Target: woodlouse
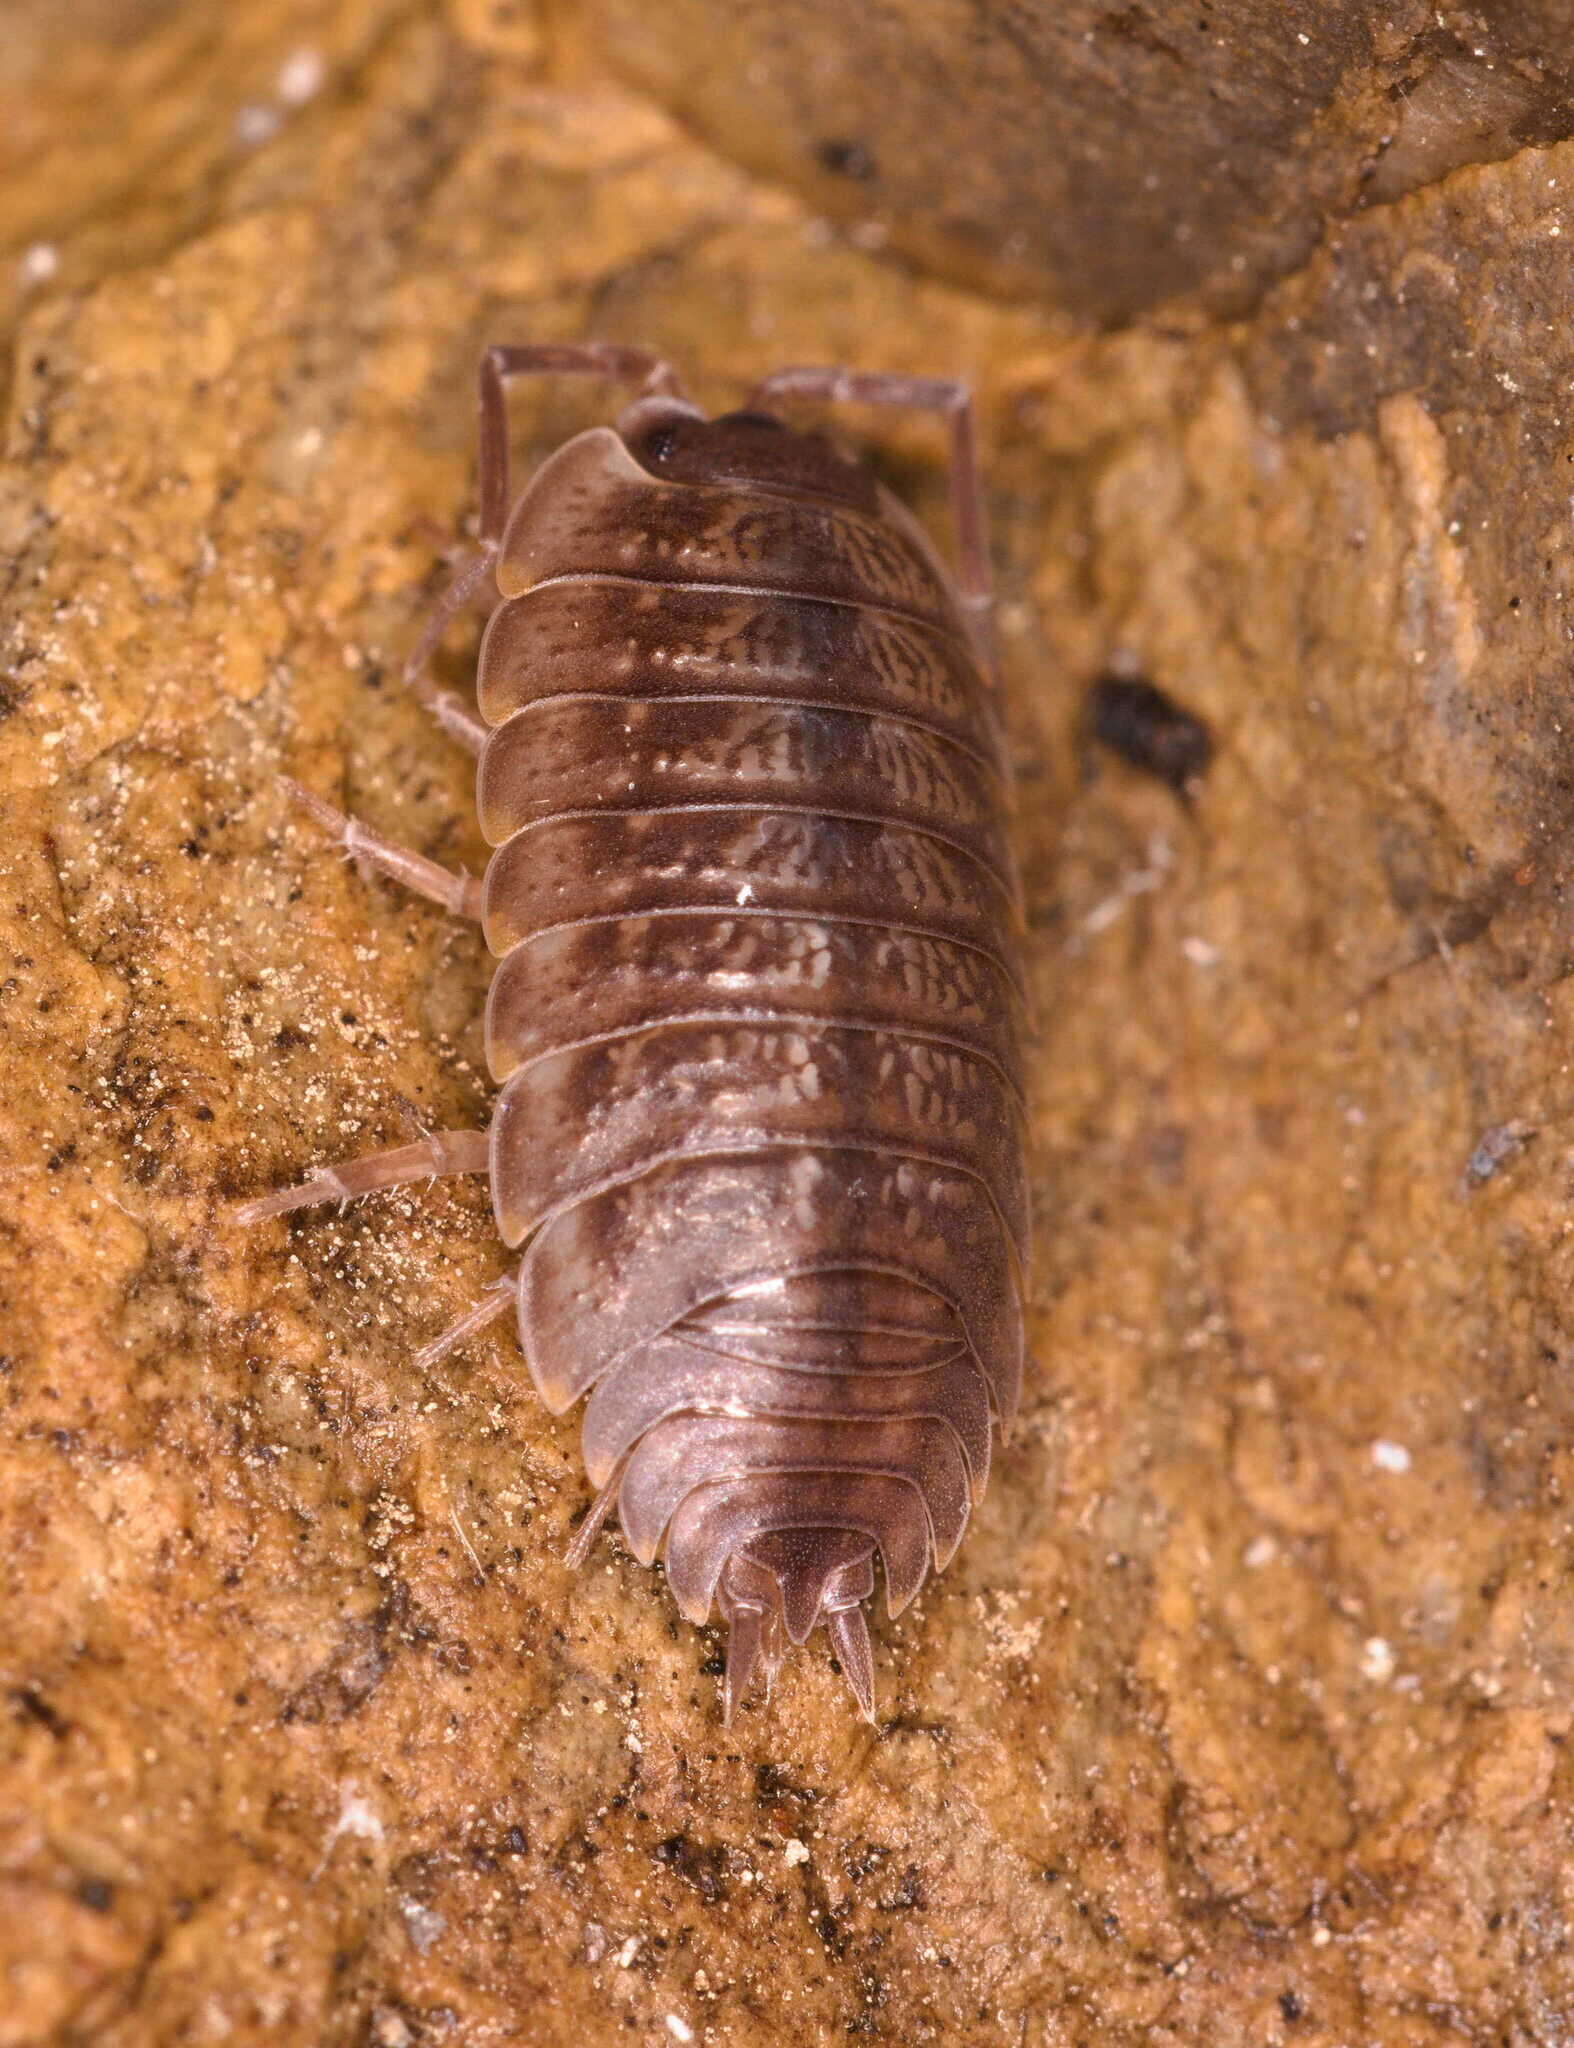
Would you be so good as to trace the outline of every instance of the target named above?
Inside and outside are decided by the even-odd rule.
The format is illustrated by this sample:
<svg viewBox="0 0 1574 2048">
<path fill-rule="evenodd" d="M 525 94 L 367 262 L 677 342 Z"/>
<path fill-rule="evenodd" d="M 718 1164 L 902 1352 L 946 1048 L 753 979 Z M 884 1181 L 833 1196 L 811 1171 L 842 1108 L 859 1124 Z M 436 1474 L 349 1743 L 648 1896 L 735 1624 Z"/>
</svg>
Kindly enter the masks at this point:
<svg viewBox="0 0 1574 2048">
<path fill-rule="evenodd" d="M 520 1265 L 422 1355 L 435 1358 L 513 1303 L 535 1388 L 555 1414 L 587 1395 L 582 1450 L 599 1495 L 570 1552 L 580 1561 L 612 1506 L 637 1557 L 662 1558 L 680 1612 L 698 1624 L 718 1605 L 730 1629 L 723 1712 L 822 1620 L 860 1708 L 873 1717 L 873 1665 L 864 1610 L 880 1555 L 893 1614 L 952 1556 L 986 1480 L 992 1435 L 1018 1401 L 1026 1231 L 1018 886 L 1006 835 L 1007 769 L 988 639 L 988 570 L 969 396 L 959 384 L 824 370 L 777 371 L 735 412 L 707 419 L 649 351 L 595 344 L 488 349 L 480 374 L 480 550 L 442 597 L 405 674 L 446 729 L 477 752 L 480 824 L 495 850 L 480 884 L 393 844 L 304 790 L 296 793 L 350 853 L 481 924 L 497 964 L 486 1010 L 487 1057 L 501 1090 L 487 1131 L 456 1131 L 331 1167 L 241 1209 L 245 1222 L 435 1174 L 487 1171 L 500 1232 Z M 908 511 L 821 433 L 790 428 L 772 408 L 801 397 L 937 408 L 949 419 L 958 573 L 951 576 Z M 510 503 L 505 381 L 546 371 L 593 373 L 639 387 L 619 418 L 567 441 Z M 499 593 L 478 661 L 479 718 L 425 672 L 446 625 L 491 573 Z"/>
</svg>

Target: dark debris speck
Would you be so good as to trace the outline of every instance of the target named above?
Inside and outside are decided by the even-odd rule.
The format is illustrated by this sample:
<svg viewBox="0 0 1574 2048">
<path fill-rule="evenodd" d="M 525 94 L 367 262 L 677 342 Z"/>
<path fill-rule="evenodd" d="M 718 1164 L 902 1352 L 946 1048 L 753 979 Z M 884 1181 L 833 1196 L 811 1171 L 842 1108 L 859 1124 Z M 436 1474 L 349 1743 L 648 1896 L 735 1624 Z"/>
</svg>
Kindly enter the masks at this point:
<svg viewBox="0 0 1574 2048">
<path fill-rule="evenodd" d="M 817 152 L 818 160 L 825 170 L 858 182 L 872 182 L 878 177 L 878 167 L 872 151 L 863 143 L 855 139 L 832 139 L 820 143 Z"/>
<path fill-rule="evenodd" d="M 1085 704 L 1089 734 L 1131 765 L 1159 779 L 1183 797 L 1191 796 L 1214 755 L 1212 736 L 1206 724 L 1149 681 L 1106 674 L 1092 685 Z"/>
</svg>

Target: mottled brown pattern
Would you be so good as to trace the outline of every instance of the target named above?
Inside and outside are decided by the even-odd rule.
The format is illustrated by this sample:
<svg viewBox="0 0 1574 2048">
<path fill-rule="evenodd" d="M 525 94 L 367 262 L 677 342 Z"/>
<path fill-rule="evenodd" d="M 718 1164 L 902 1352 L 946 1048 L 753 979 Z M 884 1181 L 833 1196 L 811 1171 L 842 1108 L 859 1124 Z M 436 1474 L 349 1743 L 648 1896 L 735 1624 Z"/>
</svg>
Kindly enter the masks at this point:
<svg viewBox="0 0 1574 2048">
<path fill-rule="evenodd" d="M 518 1292 L 521 1339 L 536 1387 L 554 1410 L 596 1390 L 588 1463 L 642 1561 L 662 1555 L 682 1612 L 703 1620 L 715 1598 L 731 1626 L 726 1707 L 824 1617 L 858 1702 L 870 1711 L 872 1672 L 862 1608 L 878 1553 L 894 1612 L 953 1554 L 985 1476 L 990 1413 L 1008 1420 L 1016 1402 L 1028 1220 L 1014 950 L 1019 920 L 992 695 L 935 554 L 909 518 L 825 441 L 746 414 L 712 422 L 646 401 L 629 430 L 589 429 L 544 463 L 509 517 L 497 565 L 502 604 L 485 638 L 479 696 L 493 727 L 478 768 L 479 816 L 495 852 L 483 885 L 485 935 L 501 959 L 487 1003 L 488 1062 L 504 1089 L 490 1127 L 493 1203 L 505 1242 L 525 1247 Z M 874 1279 L 898 1291 L 894 1323 L 849 1307 L 806 1315 L 803 1286 Z"/>
<path fill-rule="evenodd" d="M 794 805 L 851 817 L 876 815 L 896 801 L 905 821 L 983 860 L 1005 879 L 1010 870 L 998 777 L 959 748 L 919 728 L 867 714 L 803 705 L 786 707 L 741 700 L 687 701 L 566 697 L 514 715 L 488 748 L 478 796 L 483 831 L 498 841 L 516 824 L 576 811 L 631 811 L 664 801 L 783 808 Z"/>
<path fill-rule="evenodd" d="M 820 597 L 631 583 L 591 577 L 544 585 L 495 610 L 482 643 L 478 677 L 480 709 L 494 723 L 537 698 L 584 693 L 653 699 L 666 697 L 815 704 L 828 674 L 837 677 L 839 707 L 899 718 L 932 730 L 995 765 L 1002 745 L 998 716 L 977 686 L 973 655 L 955 635 L 871 606 L 832 604 Z M 586 641 L 597 646 L 601 657 L 591 673 L 580 658 Z"/>
<path fill-rule="evenodd" d="M 492 1164 L 500 1223 L 507 1243 L 519 1243 L 552 1212 L 652 1164 L 685 1155 L 750 1152 L 808 1141 L 847 1150 L 885 1150 L 978 1174 L 1025 1256 L 1027 1215 L 1021 1116 L 996 1071 L 978 1059 L 909 1034 L 839 1027 L 720 1029 L 679 1019 L 654 1032 L 642 1021 L 609 1041 L 546 1054 L 512 1075 L 494 1115 Z M 812 1058 L 815 1082 L 803 1081 Z"/>
<path fill-rule="evenodd" d="M 654 477 L 641 466 L 613 428 L 596 428 L 578 436 L 542 465 L 514 511 L 503 539 L 497 582 L 504 597 L 515 597 L 554 578 L 605 575 L 659 583 L 712 584 L 754 595 L 769 591 L 896 610 L 932 625 L 952 625 L 955 613 L 945 577 L 920 530 L 885 493 L 872 513 L 826 499 L 733 482 L 719 485 Z"/>
<path fill-rule="evenodd" d="M 842 1023 L 868 1029 L 890 1026 L 939 1044 L 974 1050 L 994 1065 L 1007 1087 L 1016 1088 L 1019 999 L 992 953 L 880 922 L 878 898 L 863 922 L 829 916 L 820 921 L 774 914 L 679 912 L 663 916 L 613 915 L 561 926 L 516 942 L 494 976 L 488 1007 L 488 1058 L 496 1079 L 564 1044 L 597 1040 L 654 1022 L 698 1015 L 717 1025 L 824 1019 L 829 994 L 843 993 Z"/>
<path fill-rule="evenodd" d="M 741 807 L 737 809 L 669 809 L 595 817 L 569 816 L 534 822 L 508 840 L 487 872 L 484 901 L 488 943 L 499 952 L 528 933 L 599 913 L 684 908 L 700 903 L 848 917 L 866 916 L 1005 950 L 1012 902 L 998 877 L 931 835 L 870 818 Z"/>
</svg>

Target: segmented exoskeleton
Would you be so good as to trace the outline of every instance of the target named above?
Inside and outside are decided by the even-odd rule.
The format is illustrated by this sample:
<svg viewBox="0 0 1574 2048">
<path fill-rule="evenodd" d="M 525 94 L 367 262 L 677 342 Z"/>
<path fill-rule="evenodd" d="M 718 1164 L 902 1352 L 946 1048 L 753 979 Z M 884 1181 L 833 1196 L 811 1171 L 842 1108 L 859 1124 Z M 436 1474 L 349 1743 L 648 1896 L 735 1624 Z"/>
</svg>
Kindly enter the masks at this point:
<svg viewBox="0 0 1574 2048">
<path fill-rule="evenodd" d="M 515 1271 L 423 1355 L 434 1357 L 516 1302 L 524 1355 L 540 1396 L 555 1414 L 584 1397 L 583 1457 L 599 1496 L 572 1549 L 581 1559 L 610 1508 L 641 1561 L 662 1557 L 679 1610 L 698 1623 L 717 1605 L 730 1627 L 724 1713 L 822 1619 L 855 1697 L 872 1716 L 873 1667 L 864 1611 L 879 1554 L 893 1614 L 952 1556 L 986 1480 L 992 1432 L 1018 1400 L 1026 1229 L 1017 884 L 1005 830 L 1007 772 L 989 651 L 986 555 L 967 392 L 954 384 L 814 370 L 779 371 L 737 412 L 706 420 L 669 368 L 643 350 L 593 346 L 490 349 L 481 368 L 481 549 L 441 601 L 406 674 L 447 729 L 479 753 L 479 819 L 494 852 L 482 884 L 451 874 L 298 791 L 344 848 L 480 923 L 497 962 L 487 1008 L 487 1056 L 501 1091 L 487 1132 L 455 1132 L 328 1169 L 240 1211 L 245 1221 L 442 1172 L 487 1171 L 502 1240 L 523 1252 Z M 906 509 L 820 434 L 790 429 L 774 408 L 802 396 L 941 408 L 950 419 L 959 573 L 951 577 Z M 575 436 L 510 504 L 504 386 L 512 375 L 551 370 L 601 373 L 642 387 L 617 422 Z M 501 596 L 480 650 L 479 719 L 425 675 L 444 626 L 491 573 Z"/>
</svg>

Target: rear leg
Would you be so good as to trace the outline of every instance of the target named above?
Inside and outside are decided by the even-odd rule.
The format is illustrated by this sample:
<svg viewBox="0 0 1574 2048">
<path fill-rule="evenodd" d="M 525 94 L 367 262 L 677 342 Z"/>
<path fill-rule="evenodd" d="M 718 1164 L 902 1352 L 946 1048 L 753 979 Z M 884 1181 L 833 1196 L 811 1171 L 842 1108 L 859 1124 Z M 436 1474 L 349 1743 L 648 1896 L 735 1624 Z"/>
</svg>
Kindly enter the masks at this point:
<svg viewBox="0 0 1574 2048">
<path fill-rule="evenodd" d="M 365 1154 L 321 1168 L 305 1181 L 233 1207 L 232 1220 L 246 1227 L 298 1209 L 335 1201 L 343 1203 L 368 1193 L 441 1177 L 489 1172 L 491 1142 L 487 1131 L 463 1130 L 437 1133 L 411 1144 Z M 501 1316 L 516 1299 L 517 1277 L 511 1272 L 490 1285 L 483 1297 L 416 1355 L 415 1366 L 424 1370 Z"/>
<path fill-rule="evenodd" d="M 413 1363 L 424 1370 L 464 1343 L 507 1311 L 517 1300 L 518 1271 L 503 1275 L 490 1285 L 482 1297 L 417 1354 Z"/>
<path fill-rule="evenodd" d="M 976 445 L 975 419 L 970 388 L 959 380 L 915 378 L 898 374 L 862 372 L 832 367 L 788 367 L 770 374 L 750 395 L 746 404 L 751 410 L 788 397 L 818 398 L 833 403 L 855 402 L 940 412 L 949 422 L 951 448 L 949 470 L 950 501 L 956 548 L 956 584 L 966 617 L 991 678 L 996 678 L 991 626 L 993 587 L 988 548 L 987 519 Z"/>
<path fill-rule="evenodd" d="M 487 1172 L 489 1167 L 489 1137 L 487 1131 L 444 1131 L 410 1144 L 362 1155 L 319 1169 L 307 1180 L 236 1207 L 233 1218 L 244 1227 L 304 1207 L 335 1201 L 344 1202 L 372 1192 L 444 1176 Z"/>
</svg>

